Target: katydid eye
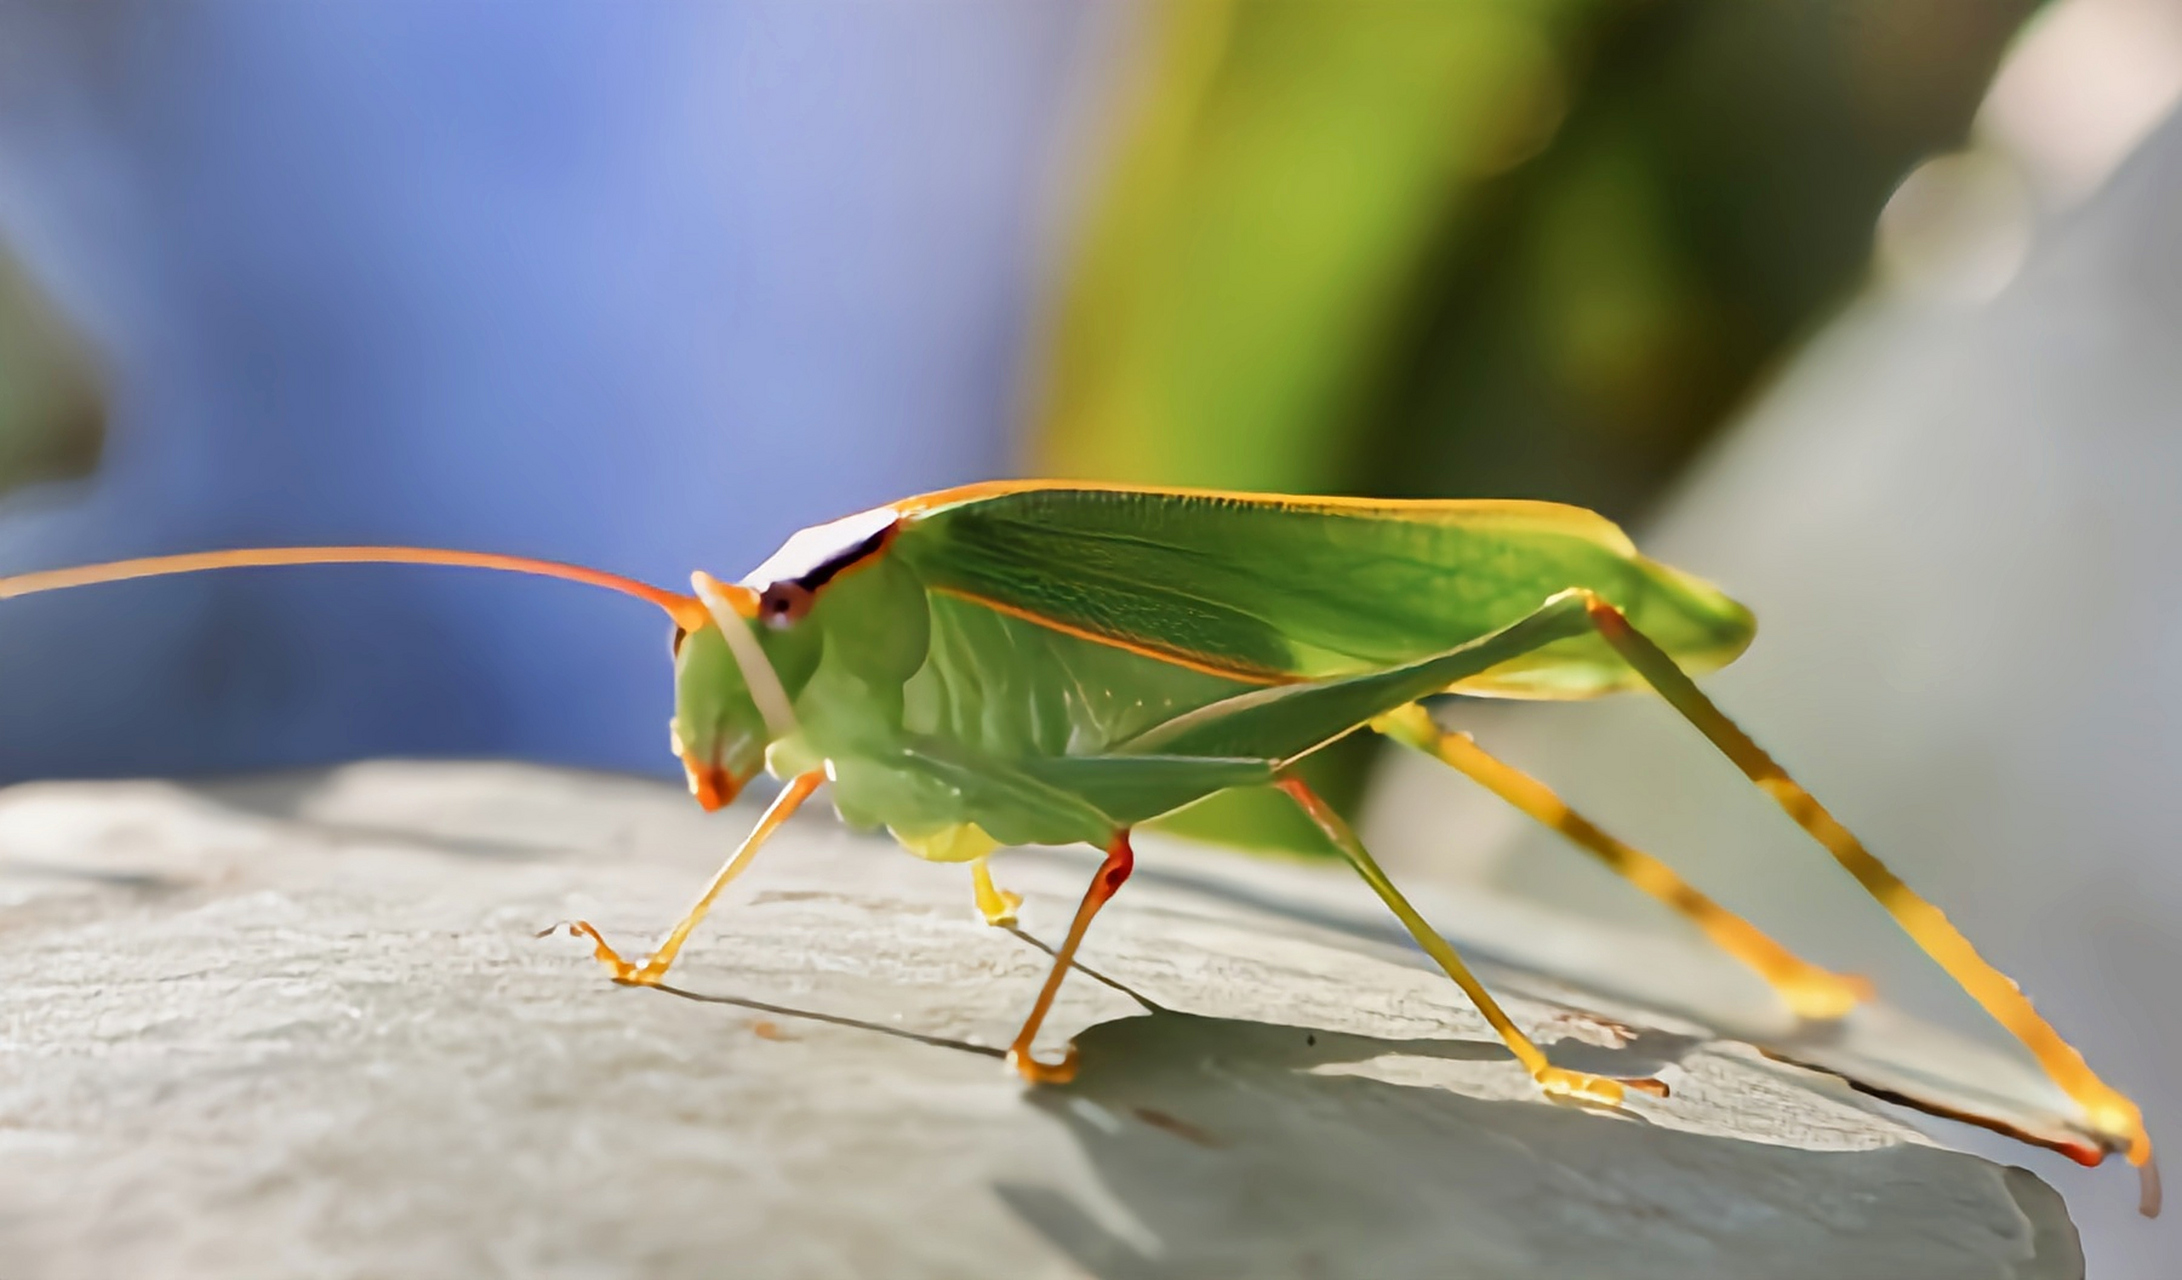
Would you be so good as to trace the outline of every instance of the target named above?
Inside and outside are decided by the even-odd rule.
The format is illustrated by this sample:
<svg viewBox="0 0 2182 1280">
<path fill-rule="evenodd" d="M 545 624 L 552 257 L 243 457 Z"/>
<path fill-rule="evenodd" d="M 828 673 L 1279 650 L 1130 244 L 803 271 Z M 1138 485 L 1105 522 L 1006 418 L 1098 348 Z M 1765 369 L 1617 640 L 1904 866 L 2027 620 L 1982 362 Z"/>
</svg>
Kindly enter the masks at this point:
<svg viewBox="0 0 2182 1280">
<path fill-rule="evenodd" d="M 767 625 L 776 629 L 786 628 L 802 618 L 809 610 L 815 598 L 814 593 L 799 583 L 788 581 L 776 581 L 760 594 L 758 606 L 759 617 Z"/>
</svg>

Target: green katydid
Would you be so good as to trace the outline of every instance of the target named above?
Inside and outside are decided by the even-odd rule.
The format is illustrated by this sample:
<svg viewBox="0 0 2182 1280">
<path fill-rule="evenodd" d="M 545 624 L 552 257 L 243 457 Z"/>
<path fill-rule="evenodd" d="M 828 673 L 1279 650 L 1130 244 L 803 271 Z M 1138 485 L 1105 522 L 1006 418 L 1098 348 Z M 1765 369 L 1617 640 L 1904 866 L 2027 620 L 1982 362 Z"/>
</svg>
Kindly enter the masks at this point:
<svg viewBox="0 0 2182 1280">
<path fill-rule="evenodd" d="M 1000 846 L 1090 843 L 1105 854 L 1007 1059 L 1030 1082 L 1066 1082 L 1076 1065 L 1033 1058 L 1032 1042 L 1095 915 L 1132 872 L 1131 829 L 1230 787 L 1276 786 L 1294 800 L 1480 1009 L 1545 1092 L 1608 1105 L 1660 1086 L 1561 1069 L 1511 1021 L 1445 940 L 1409 904 L 1342 819 L 1291 771 L 1296 762 L 1345 735 L 1367 728 L 1443 761 L 1566 836 L 1697 925 L 1808 1018 L 1837 1018 L 1869 994 L 1859 981 L 1810 965 L 1568 808 L 1547 787 L 1434 723 L 1420 700 L 1445 693 L 1521 699 L 1577 699 L 1646 687 L 1659 694 L 1828 850 L 1993 1018 L 2019 1039 L 2082 1112 L 2066 1152 L 2090 1165 L 2119 1150 L 2143 1171 L 2146 1213 L 2157 1210 L 2156 1164 L 2138 1106 L 2100 1080 L 2015 987 L 1721 713 L 1690 679 L 1734 660 L 1753 638 L 1752 615 L 1710 584 L 1641 556 L 1617 526 L 1584 509 L 1529 501 L 1387 501 L 1028 482 L 978 485 L 917 497 L 800 532 L 738 584 L 695 572 L 691 596 L 581 567 L 482 553 L 379 547 L 308 547 L 167 556 L 0 578 L 0 598 L 103 582 L 228 567 L 385 562 L 479 567 L 561 577 L 645 598 L 673 618 L 677 702 L 669 733 L 698 802 L 717 810 L 762 770 L 787 784 L 752 831 L 645 962 L 626 961 L 587 923 L 574 924 L 621 983 L 658 984 L 719 893 L 821 783 L 849 824 L 884 828 L 926 859 L 970 862 L 979 909 L 1000 924 L 1015 903 L 993 886 L 984 859 Z"/>
</svg>

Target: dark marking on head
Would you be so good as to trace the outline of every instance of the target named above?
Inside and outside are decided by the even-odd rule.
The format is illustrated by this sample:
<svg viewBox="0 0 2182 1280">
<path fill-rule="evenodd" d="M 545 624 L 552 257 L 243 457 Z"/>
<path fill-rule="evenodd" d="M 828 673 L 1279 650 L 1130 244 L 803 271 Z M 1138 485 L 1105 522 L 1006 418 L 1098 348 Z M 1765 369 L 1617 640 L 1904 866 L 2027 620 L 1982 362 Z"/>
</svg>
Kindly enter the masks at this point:
<svg viewBox="0 0 2182 1280">
<path fill-rule="evenodd" d="M 892 539 L 900 525 L 890 518 L 883 526 L 845 544 L 836 545 L 801 564 L 791 573 L 760 584 L 745 581 L 759 591 L 758 618 L 770 627 L 788 628 L 807 614 L 823 588 L 843 574 L 881 554 Z M 787 568 L 792 550 L 812 551 L 807 535 L 821 535 L 851 522 L 845 521 L 801 533 L 759 571 L 774 567 Z M 853 527 L 842 532 L 857 532 Z"/>
</svg>

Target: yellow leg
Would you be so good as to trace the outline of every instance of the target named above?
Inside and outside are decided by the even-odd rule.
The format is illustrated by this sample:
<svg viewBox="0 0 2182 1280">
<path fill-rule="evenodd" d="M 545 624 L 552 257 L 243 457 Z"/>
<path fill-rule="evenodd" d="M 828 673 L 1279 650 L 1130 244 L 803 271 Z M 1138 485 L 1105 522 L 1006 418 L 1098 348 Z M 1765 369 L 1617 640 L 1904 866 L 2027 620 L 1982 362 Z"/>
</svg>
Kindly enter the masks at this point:
<svg viewBox="0 0 2182 1280">
<path fill-rule="evenodd" d="M 1047 1015 L 1076 952 L 1094 916 L 1132 874 L 1134 858 L 1127 830 L 1116 832 L 1106 851 L 1106 860 L 1091 881 L 1033 1007 L 1007 1052 L 1007 1063 L 1032 1083 L 1066 1083 L 1075 1077 L 1078 1053 L 1071 1043 L 1061 1063 L 1048 1065 L 1031 1057 L 1032 1042 Z"/>
<path fill-rule="evenodd" d="M 1547 1093 L 1612 1105 L 1621 1103 L 1628 1087 L 1665 1097 L 1667 1086 L 1654 1079 L 1622 1080 L 1573 1071 L 1552 1065 L 1543 1051 L 1517 1027 L 1452 948 L 1403 897 L 1342 818 L 1300 779 L 1289 777 L 1278 783 L 1337 847 L 1411 933 L 1415 940 L 1465 992 L 1518 1060 Z"/>
<path fill-rule="evenodd" d="M 1454 768 L 1538 822 L 1567 838 L 1644 892 L 1688 919 L 1719 947 L 1763 977 L 1799 1017 L 1817 1020 L 1837 1019 L 1874 995 L 1870 984 L 1862 978 L 1836 974 L 1802 960 L 1773 939 L 1688 884 L 1660 860 L 1613 837 L 1570 808 L 1548 786 L 1482 750 L 1469 735 L 1442 730 L 1421 705 L 1410 704 L 1373 722 L 1374 729 Z"/>
<path fill-rule="evenodd" d="M 692 932 L 700 924 L 723 889 L 744 870 L 765 842 L 824 780 L 823 770 L 814 770 L 794 778 L 773 801 L 750 834 L 710 880 L 687 913 L 641 966 L 625 961 L 590 923 L 578 920 L 569 930 L 592 940 L 597 958 L 611 970 L 616 981 L 634 985 L 655 985 L 660 982 Z"/>
<path fill-rule="evenodd" d="M 992 879 L 987 858 L 981 856 L 971 863 L 973 887 L 977 907 L 988 925 L 1005 928 L 1017 925 L 1016 913 L 1022 902 L 1021 895 L 997 889 Z"/>
<path fill-rule="evenodd" d="M 1987 1012 L 2031 1052 L 2051 1079 L 2084 1109 L 2088 1125 L 2144 1171 L 2147 1210 L 2156 1209 L 2156 1167 L 2152 1163 L 2152 1145 L 2138 1106 L 2093 1073 L 2084 1059 L 2035 1009 L 2015 983 L 1987 962 L 1940 910 L 1914 892 L 1710 701 L 1664 652 L 1633 627 L 1619 609 L 1590 593 L 1582 593 L 1592 625 L 1648 683 L 1822 846 L 1890 913 L 1910 937 Z"/>
</svg>

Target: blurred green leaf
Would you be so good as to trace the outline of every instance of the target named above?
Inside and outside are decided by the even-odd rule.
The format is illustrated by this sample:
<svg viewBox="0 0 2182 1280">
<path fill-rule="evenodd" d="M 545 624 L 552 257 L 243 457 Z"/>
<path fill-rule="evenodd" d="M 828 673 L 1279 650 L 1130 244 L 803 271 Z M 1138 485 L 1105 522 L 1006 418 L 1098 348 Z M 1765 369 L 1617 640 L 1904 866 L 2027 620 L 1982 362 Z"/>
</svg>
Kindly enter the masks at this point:
<svg viewBox="0 0 2182 1280">
<path fill-rule="evenodd" d="M 0 249 L 0 493 L 37 481 L 76 477 L 88 473 L 97 462 L 103 441 L 105 417 L 103 397 L 88 354 L 11 257 Z"/>
<path fill-rule="evenodd" d="M 1343 444 L 1328 427 L 1341 423 L 1408 292 L 1408 274 L 1465 187 L 1537 149 L 1558 121 L 1565 95 L 1556 16 L 1576 5 L 1176 5 L 1157 8 L 1156 53 L 1137 117 L 1089 223 L 1060 313 L 1040 462 L 1059 474 L 1222 484 L 1244 488 L 1315 487 L 1346 469 Z"/>
<path fill-rule="evenodd" d="M 1127 87 L 1108 178 L 1089 205 L 1057 304 L 1030 469 L 1044 475 L 1286 491 L 1555 498 L 1633 517 L 1792 342 L 1862 277 L 1878 209 L 1915 162 L 1960 141 L 2005 45 L 2034 0 L 1845 0 L 1822 4 L 1755 4 L 1734 0 L 1540 0 L 1536 3 L 1177 3 L 1151 8 L 1140 78 Z M 1180 826 L 1233 841 L 1298 847 L 1300 827 L 1278 796 L 1236 795 L 1181 814 Z M 1360 793 L 1371 747 L 1355 742 L 1315 766 L 1338 808 Z"/>
</svg>

